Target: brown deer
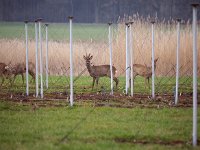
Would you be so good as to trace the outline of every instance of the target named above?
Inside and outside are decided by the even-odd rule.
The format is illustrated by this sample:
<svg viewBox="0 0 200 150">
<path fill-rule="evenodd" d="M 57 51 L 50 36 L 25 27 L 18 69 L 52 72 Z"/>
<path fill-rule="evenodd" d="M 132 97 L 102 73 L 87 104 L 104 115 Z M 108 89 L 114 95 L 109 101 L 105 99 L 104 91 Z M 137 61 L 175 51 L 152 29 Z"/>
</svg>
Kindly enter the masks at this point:
<svg viewBox="0 0 200 150">
<path fill-rule="evenodd" d="M 148 80 L 148 84 L 150 89 L 149 80 L 152 76 L 152 66 L 149 67 L 145 65 L 137 64 L 133 64 L 133 82 L 134 80 L 137 75 L 141 76 L 145 78 L 145 89 L 146 87 L 146 80 Z M 156 64 L 158 60 L 158 58 L 154 60 L 154 70 L 156 70 Z"/>
<path fill-rule="evenodd" d="M 86 66 L 91 77 L 93 77 L 92 91 L 94 86 L 95 80 L 98 87 L 98 82 L 100 77 L 102 77 L 106 76 L 110 78 L 111 77 L 110 70 L 110 65 L 107 65 L 91 66 L 91 62 L 90 61 L 92 60 L 93 56 L 89 54 L 90 55 L 85 54 L 87 55 L 82 57 L 84 58 L 86 62 Z M 113 65 L 112 67 L 113 75 L 113 79 L 116 83 L 116 89 L 118 84 L 119 81 L 115 76 L 117 70 L 116 69 Z"/>
<path fill-rule="evenodd" d="M 13 66 L 9 66 L 12 70 L 12 74 L 14 75 L 13 84 L 15 80 L 17 75 L 21 75 L 23 83 L 24 85 L 24 73 L 26 73 L 26 64 L 22 63 L 18 63 Z M 28 65 L 29 65 L 28 69 L 28 73 L 32 76 L 32 80 L 36 81 L 35 80 L 35 74 L 34 69 L 35 71 L 35 65 L 31 62 L 29 62 Z"/>
<path fill-rule="evenodd" d="M 9 67 L 9 66 L 4 63 L 0 63 L 0 76 L 2 79 L 0 86 L 0 88 L 3 84 L 5 80 L 5 78 L 9 79 L 10 81 L 11 87 L 12 85 L 12 80 L 10 76 L 11 76 L 11 71 Z"/>
</svg>

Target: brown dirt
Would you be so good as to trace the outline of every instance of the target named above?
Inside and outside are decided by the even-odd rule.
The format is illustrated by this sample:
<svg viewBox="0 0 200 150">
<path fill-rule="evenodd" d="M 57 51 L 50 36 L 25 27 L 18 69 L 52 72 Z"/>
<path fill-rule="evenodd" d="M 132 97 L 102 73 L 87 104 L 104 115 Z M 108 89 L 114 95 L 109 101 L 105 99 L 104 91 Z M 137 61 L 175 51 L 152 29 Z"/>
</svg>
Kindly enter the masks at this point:
<svg viewBox="0 0 200 150">
<path fill-rule="evenodd" d="M 155 99 L 152 99 L 150 95 L 146 95 L 136 94 L 133 97 L 124 95 L 125 94 L 115 93 L 114 95 L 97 93 L 92 94 L 88 94 L 84 93 L 85 94 L 76 94 L 74 95 L 74 99 L 75 105 L 86 105 L 84 104 L 91 105 L 97 107 L 108 106 L 106 107 L 111 107 L 132 108 L 136 107 L 147 108 L 155 108 L 160 109 L 158 108 L 173 107 L 192 107 L 193 102 L 192 99 L 192 95 L 183 95 L 179 96 L 179 101 L 178 105 L 174 105 L 174 97 L 171 95 L 157 95 Z M 37 103 L 37 106 L 45 107 L 50 106 L 58 107 L 67 106 L 69 102 L 69 95 L 59 92 L 55 92 L 57 93 L 51 93 L 47 94 L 47 92 L 44 96 L 44 99 L 38 98 L 35 97 L 34 94 L 30 94 L 30 96 L 26 96 L 25 94 L 21 93 L 10 94 L 6 93 L 0 93 L 0 100 L 6 101 L 10 101 L 18 103 L 29 104 L 33 104 Z M 199 106 L 200 102 L 198 102 Z"/>
<path fill-rule="evenodd" d="M 140 140 L 138 139 L 133 139 L 119 138 L 115 138 L 115 142 L 120 143 L 124 143 L 139 144 L 154 144 L 165 145 L 169 145 L 173 146 L 176 145 L 184 146 L 188 145 L 188 146 L 192 144 L 191 141 L 186 141 L 178 140 L 170 141 L 158 140 L 160 139 L 156 140 L 153 140 L 153 141 L 141 139 Z M 198 140 L 198 144 L 200 141 L 200 140 Z"/>
</svg>

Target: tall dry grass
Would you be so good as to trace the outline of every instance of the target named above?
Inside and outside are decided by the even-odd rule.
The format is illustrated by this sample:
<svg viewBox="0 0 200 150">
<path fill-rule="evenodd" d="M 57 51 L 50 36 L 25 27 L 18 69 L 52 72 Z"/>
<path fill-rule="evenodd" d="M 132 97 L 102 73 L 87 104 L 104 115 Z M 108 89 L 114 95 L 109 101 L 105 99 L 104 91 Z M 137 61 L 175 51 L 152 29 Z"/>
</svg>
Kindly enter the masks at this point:
<svg viewBox="0 0 200 150">
<path fill-rule="evenodd" d="M 83 57 L 86 53 L 90 53 L 94 55 L 93 65 L 101 64 L 104 64 L 106 59 L 109 60 L 108 54 L 102 50 L 106 47 L 106 43 L 90 42 L 82 42 L 80 41 L 73 44 L 74 68 L 75 75 L 77 75 L 81 72 L 86 68 L 85 63 Z M 69 43 L 50 41 L 49 42 L 48 48 L 49 54 L 48 53 L 49 67 L 49 74 L 56 75 L 65 75 L 63 74 L 69 75 L 70 58 L 69 57 L 70 52 L 69 47 Z M 25 45 L 24 41 L 16 39 L 15 40 L 1 39 L 0 40 L 0 46 L 1 44 L 0 53 L 0 62 L 3 62 L 7 64 L 11 63 L 13 65 L 19 63 L 25 63 L 26 59 L 26 52 Z M 29 57 L 29 61 L 35 63 L 35 41 L 29 41 L 28 44 Z M 46 48 L 46 44 L 43 40 L 42 44 L 43 58 L 43 64 L 45 70 Z M 38 60 L 39 58 L 39 49 L 38 51 Z"/>
<path fill-rule="evenodd" d="M 161 22 L 155 24 L 154 30 L 155 36 L 155 46 L 154 44 L 155 52 L 155 58 L 160 58 L 157 64 L 157 68 L 156 72 L 157 76 L 171 76 L 175 75 L 176 59 L 177 37 L 177 27 L 175 22 L 169 23 Z M 134 63 L 143 64 L 150 66 L 151 62 L 152 43 L 151 36 L 152 38 L 151 27 L 151 23 L 147 22 L 146 20 L 136 19 L 132 25 L 133 45 L 133 49 Z M 182 76 L 191 75 L 192 73 L 192 25 L 188 22 L 184 24 L 181 24 L 180 37 L 180 75 Z M 119 32 L 114 45 L 115 60 L 116 64 L 123 64 L 123 68 L 125 68 L 125 47 L 126 49 L 125 40 L 125 26 L 123 21 L 119 25 Z M 200 46 L 200 34 L 198 34 L 198 49 Z M 200 52 L 198 50 L 198 57 L 200 56 Z M 198 66 L 200 66 L 200 62 L 198 59 Z"/>
<path fill-rule="evenodd" d="M 175 23 L 166 23 L 163 22 L 155 24 L 155 58 L 159 57 L 156 73 L 157 76 L 164 76 L 175 75 L 176 53 L 176 42 L 177 36 Z M 108 43 L 104 42 L 88 41 L 84 41 L 84 42 L 80 40 L 73 43 L 74 57 L 74 63 L 75 75 L 78 75 L 85 67 L 85 63 L 83 57 L 86 53 L 91 53 L 94 57 L 92 61 L 93 65 L 109 64 L 109 48 Z M 145 64 L 150 67 L 151 61 L 151 24 L 147 21 L 140 19 L 135 19 L 133 26 L 133 37 L 134 63 Z M 51 74 L 58 75 L 69 74 L 69 43 L 65 42 L 49 41 L 49 73 Z M 180 38 L 180 57 L 181 75 L 192 75 L 192 30 L 190 22 L 185 24 L 181 25 Z M 25 45 L 24 41 L 17 39 L 0 39 L 0 61 L 7 63 L 11 62 L 13 64 L 18 63 L 25 62 Z M 123 75 L 125 68 L 125 42 L 125 26 L 123 21 L 117 25 L 113 39 L 113 62 L 114 66 L 118 69 L 118 75 Z M 29 43 L 29 60 L 35 63 L 35 41 L 31 40 Z M 43 40 L 43 51 L 44 63 L 45 61 L 45 43 Z M 198 49 L 200 46 L 200 34 L 198 34 Z M 200 66 L 200 61 L 198 61 L 198 66 Z M 200 55 L 199 51 L 197 55 Z"/>
</svg>

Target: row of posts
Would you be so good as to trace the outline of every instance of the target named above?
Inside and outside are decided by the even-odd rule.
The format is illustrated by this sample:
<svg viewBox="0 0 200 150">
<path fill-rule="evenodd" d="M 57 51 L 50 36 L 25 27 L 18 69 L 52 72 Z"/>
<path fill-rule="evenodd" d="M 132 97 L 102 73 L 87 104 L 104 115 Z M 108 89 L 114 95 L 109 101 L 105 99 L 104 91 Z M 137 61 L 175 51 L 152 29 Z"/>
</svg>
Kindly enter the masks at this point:
<svg viewBox="0 0 200 150">
<path fill-rule="evenodd" d="M 133 59 L 134 54 L 133 49 L 133 37 L 132 26 L 133 22 L 128 22 L 130 23 L 125 23 L 126 27 L 126 83 L 125 92 L 127 96 L 128 94 L 129 88 L 131 88 L 131 96 L 133 96 L 134 92 L 134 84 L 133 67 L 134 59 Z M 155 84 L 154 80 L 155 76 L 154 61 L 154 25 L 155 21 L 151 21 L 152 25 L 152 99 L 156 98 L 155 97 Z"/>
<path fill-rule="evenodd" d="M 35 39 L 36 43 L 35 50 L 35 70 L 36 76 L 35 78 L 36 82 L 36 92 L 35 96 L 38 97 L 39 95 L 39 75 L 40 77 L 40 95 L 42 99 L 43 97 L 43 57 L 42 40 L 41 25 L 42 19 L 37 19 L 35 22 Z M 25 30 L 26 48 L 26 95 L 29 96 L 29 77 L 28 73 L 29 67 L 29 58 L 28 41 L 28 21 L 25 21 Z M 46 38 L 46 74 L 46 87 L 48 90 L 48 24 L 45 24 Z M 38 57 L 38 51 L 39 53 L 39 60 Z"/>
<path fill-rule="evenodd" d="M 197 62 L 198 58 L 197 47 L 197 7 L 200 5 L 198 4 L 192 4 L 193 10 L 193 21 L 192 25 L 193 33 L 193 146 L 196 146 L 197 144 L 197 83 L 198 85 L 197 78 L 197 67 L 198 69 Z M 132 55 L 133 57 L 133 53 L 132 46 L 133 48 L 132 41 L 132 31 L 131 26 L 132 28 L 132 22 L 130 23 L 126 23 L 126 94 L 128 94 L 130 72 L 128 71 L 131 71 L 131 96 L 133 96 L 133 67 L 132 69 L 133 64 L 133 60 Z M 177 106 L 178 102 L 178 98 L 179 72 L 179 59 L 180 39 L 180 27 L 181 19 L 177 19 L 177 40 L 176 59 L 176 80 L 175 99 L 175 103 Z M 154 58 L 154 21 L 150 22 L 152 23 L 152 99 L 155 99 L 155 77 Z M 129 31 L 130 33 L 129 38 L 130 38 L 128 41 L 128 28 L 130 28 Z M 131 59 L 131 62 L 128 60 Z"/>
<path fill-rule="evenodd" d="M 43 75 L 43 69 L 42 42 L 41 27 L 41 23 L 42 19 L 37 19 L 35 22 L 35 38 L 36 44 L 35 55 L 36 79 L 36 96 L 37 98 L 39 94 L 39 90 L 38 77 L 40 74 L 40 95 L 42 99 L 43 97 L 43 78 L 42 73 Z M 130 87 L 131 89 L 131 96 L 133 96 L 133 65 L 132 65 L 134 61 L 133 58 L 133 43 L 132 26 L 133 22 L 128 22 L 130 23 L 125 23 L 126 27 L 126 85 L 125 89 L 126 91 L 126 95 L 128 95 L 128 91 Z M 177 18 L 177 39 L 176 60 L 176 83 L 175 100 L 175 104 L 179 103 L 178 102 L 178 94 L 179 64 L 179 59 L 180 37 L 180 24 L 181 20 Z M 70 89 L 71 93 L 73 93 L 73 60 L 72 56 L 73 51 L 72 46 L 72 21 L 73 17 L 69 17 L 70 31 L 70 84 Z M 154 21 L 152 21 L 152 74 L 152 97 L 154 100 L 155 96 L 155 82 L 154 78 L 155 78 L 154 57 Z M 28 72 L 28 40 L 28 21 L 25 21 L 26 44 L 26 79 L 27 77 L 26 84 L 26 92 L 27 96 L 29 95 L 29 91 Z M 109 36 L 108 34 L 109 40 L 110 61 L 111 83 L 111 95 L 113 95 L 113 81 L 112 60 L 112 39 L 111 24 L 113 23 L 108 23 L 109 27 Z M 45 24 L 46 38 L 46 87 L 48 90 L 48 24 Z M 73 95 L 71 94 L 70 103 L 72 104 L 73 99 Z M 39 66 L 38 63 L 38 49 L 39 51 L 39 62 Z M 40 73 L 38 70 L 40 65 Z M 39 27 L 39 32 L 38 30 Z"/>
<path fill-rule="evenodd" d="M 192 26 L 193 30 L 193 145 L 196 146 L 197 144 L 197 59 L 197 22 L 197 10 L 198 4 L 192 4 L 193 8 L 193 22 Z M 132 26 L 133 22 L 125 23 L 126 27 L 126 84 L 125 91 L 127 95 L 130 87 L 131 87 L 131 96 L 133 96 L 134 89 L 133 84 L 133 62 L 134 64 L 133 55 L 133 43 Z M 38 86 L 39 74 L 40 76 L 40 95 L 43 99 L 43 75 L 42 46 L 41 23 L 42 19 L 35 20 L 35 35 L 36 47 L 35 51 L 36 55 L 35 54 L 36 68 L 36 98 L 39 94 L 39 84 Z M 73 62 L 72 31 L 72 21 L 73 17 L 69 16 L 70 32 L 70 106 L 73 106 Z M 176 61 L 176 83 L 175 100 L 175 104 L 179 103 L 178 102 L 178 98 L 179 68 L 179 59 L 180 37 L 180 24 L 181 20 L 177 18 L 177 38 Z M 154 77 L 155 79 L 154 58 L 154 21 L 152 21 L 152 77 L 152 99 L 156 98 L 155 97 L 155 82 Z M 27 97 L 29 94 L 28 71 L 28 25 L 27 27 L 28 21 L 25 21 L 26 44 L 26 91 Z M 112 41 L 111 24 L 113 23 L 108 23 L 109 27 L 109 36 L 108 34 L 109 40 L 110 61 L 111 83 L 111 95 L 113 95 L 113 86 L 112 53 Z M 48 88 L 48 24 L 44 24 L 46 25 L 46 88 Z M 39 53 L 40 73 L 38 70 L 38 49 Z M 37 47 L 39 42 L 39 48 Z M 39 33 L 39 38 L 37 37 Z M 38 30 L 39 27 L 39 32 Z"/>
</svg>

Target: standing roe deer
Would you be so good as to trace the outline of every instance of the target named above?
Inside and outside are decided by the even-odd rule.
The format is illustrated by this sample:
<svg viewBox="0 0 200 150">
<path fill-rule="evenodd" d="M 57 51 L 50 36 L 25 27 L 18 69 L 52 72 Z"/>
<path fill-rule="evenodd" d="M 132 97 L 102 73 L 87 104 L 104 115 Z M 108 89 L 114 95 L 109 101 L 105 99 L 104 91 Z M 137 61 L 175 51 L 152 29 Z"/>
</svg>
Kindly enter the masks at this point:
<svg viewBox="0 0 200 150">
<path fill-rule="evenodd" d="M 150 89 L 149 80 L 152 76 L 152 66 L 149 67 L 145 65 L 137 64 L 133 64 L 133 82 L 134 80 L 137 75 L 141 76 L 145 78 L 145 89 L 146 87 L 146 80 L 148 80 L 148 84 Z M 156 64 L 158 60 L 158 58 L 154 60 L 154 70 L 156 70 Z"/>
<path fill-rule="evenodd" d="M 94 86 L 95 81 L 96 79 L 96 83 L 98 87 L 98 82 L 100 77 L 102 77 L 106 76 L 110 78 L 111 77 L 110 70 L 110 65 L 107 65 L 91 66 L 91 62 L 90 61 L 92 60 L 93 56 L 89 54 L 90 55 L 85 54 L 87 55 L 82 57 L 84 58 L 86 62 L 86 66 L 91 77 L 93 77 L 92 91 Z M 116 89 L 119 81 L 115 76 L 117 70 L 116 69 L 113 65 L 112 67 L 113 73 L 113 79 L 116 83 Z"/>
<path fill-rule="evenodd" d="M 15 80 L 17 75 L 21 75 L 22 77 L 23 85 L 24 83 L 24 73 L 26 73 L 26 64 L 22 63 L 18 63 L 13 66 L 10 66 L 11 70 L 12 68 L 12 74 L 14 75 L 13 84 Z M 35 74 L 34 69 L 35 71 L 35 65 L 31 62 L 29 62 L 28 65 L 29 65 L 28 69 L 28 73 L 32 76 L 32 80 L 36 81 L 35 80 Z"/>
</svg>

